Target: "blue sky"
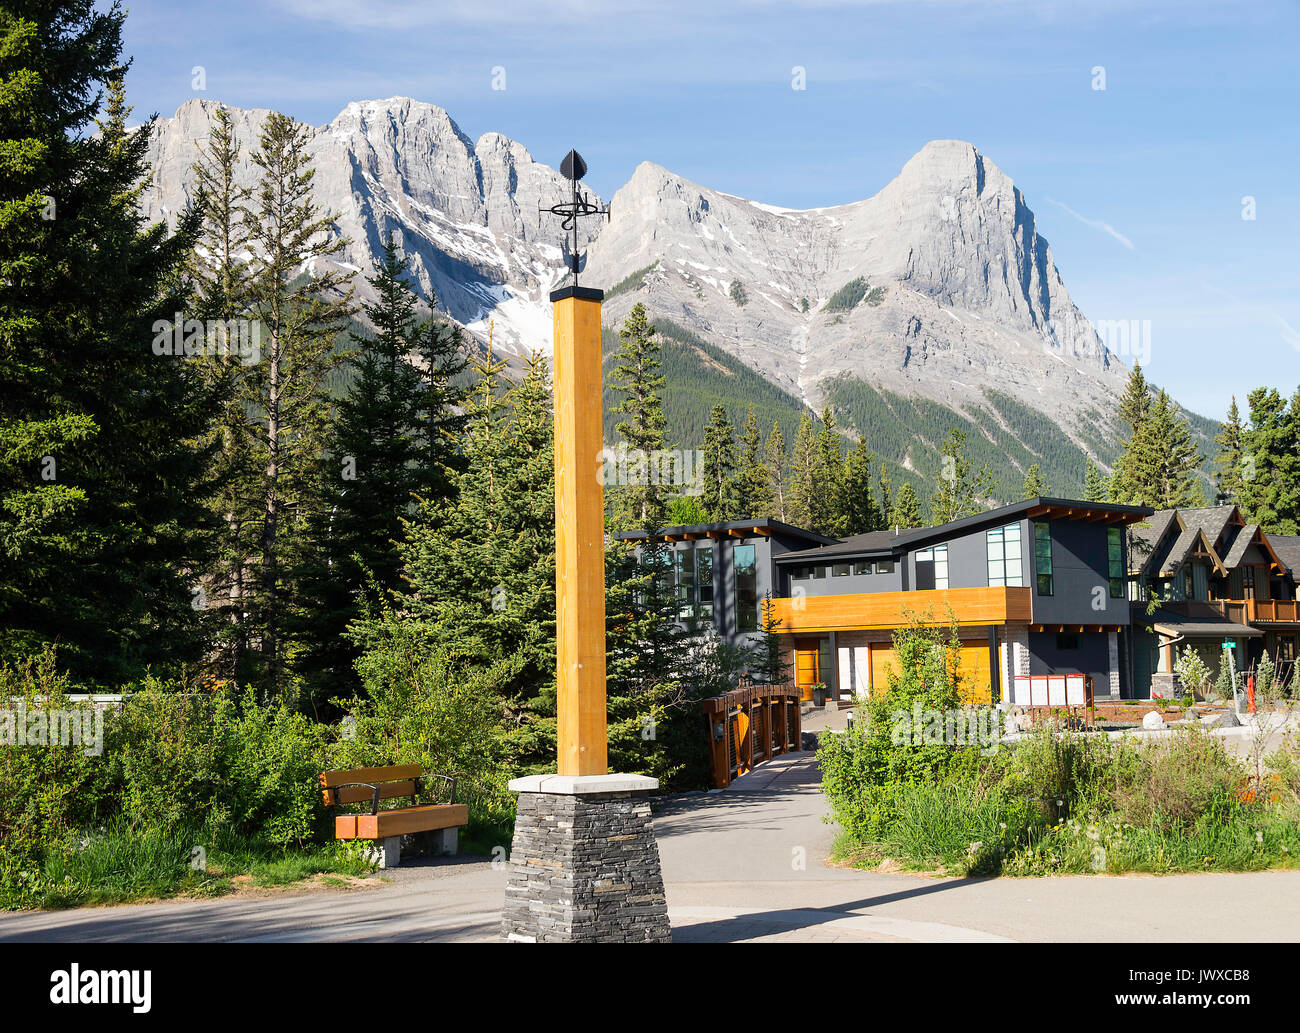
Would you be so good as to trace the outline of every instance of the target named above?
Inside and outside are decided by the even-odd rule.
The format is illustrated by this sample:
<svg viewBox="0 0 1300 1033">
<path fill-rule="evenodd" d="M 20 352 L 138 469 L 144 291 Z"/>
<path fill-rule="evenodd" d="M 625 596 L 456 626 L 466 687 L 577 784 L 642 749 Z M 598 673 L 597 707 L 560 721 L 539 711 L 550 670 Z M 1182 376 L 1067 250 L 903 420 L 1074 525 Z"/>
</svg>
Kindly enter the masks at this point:
<svg viewBox="0 0 1300 1033">
<path fill-rule="evenodd" d="M 1035 213 L 1071 294 L 1090 319 L 1151 321 L 1149 376 L 1198 413 L 1222 418 L 1230 396 L 1267 383 L 1289 395 L 1300 382 L 1300 74 L 1300 5 L 1293 0 L 1252 0 L 1248 3 L 972 0 L 789 0 L 745 3 L 474 0 L 460 3 L 354 0 L 276 0 L 173 3 L 133 0 L 127 25 L 127 51 L 136 59 L 127 85 L 137 114 L 170 113 L 192 96 L 191 68 L 204 66 L 208 99 L 279 109 L 315 125 L 329 121 L 348 101 L 406 95 L 444 106 L 469 137 L 499 130 L 553 166 L 571 145 L 588 158 L 591 186 L 608 198 L 647 158 L 710 187 L 777 205 L 808 208 L 872 196 L 930 138 L 968 139 L 1015 180 Z M 806 69 L 806 90 L 791 89 L 793 67 Z M 505 90 L 491 88 L 495 68 L 505 69 Z M 1245 197 L 1254 198 L 1255 219 L 1242 219 Z M 1093 89 L 1097 65 L 1105 69 L 1105 90 Z"/>
</svg>

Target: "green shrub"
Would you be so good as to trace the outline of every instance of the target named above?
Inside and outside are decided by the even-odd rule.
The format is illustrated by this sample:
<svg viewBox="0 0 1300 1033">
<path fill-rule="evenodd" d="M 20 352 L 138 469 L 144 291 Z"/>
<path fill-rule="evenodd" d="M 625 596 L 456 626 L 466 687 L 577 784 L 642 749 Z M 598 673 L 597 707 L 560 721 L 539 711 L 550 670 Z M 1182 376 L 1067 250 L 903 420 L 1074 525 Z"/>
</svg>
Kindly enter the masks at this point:
<svg viewBox="0 0 1300 1033">
<path fill-rule="evenodd" d="M 1220 815 L 1237 808 L 1237 791 L 1245 780 L 1246 771 L 1239 761 L 1229 755 L 1220 741 L 1194 727 L 1188 727 L 1166 740 L 1146 744 L 1142 751 L 1142 763 L 1117 778 L 1113 798 L 1115 809 L 1122 820 L 1134 825 L 1153 825 L 1166 830 L 1193 825 L 1204 815 Z"/>
<path fill-rule="evenodd" d="M 901 722 L 911 722 L 913 710 L 947 712 L 961 710 L 958 687 L 960 682 L 959 651 L 955 630 L 912 614 L 907 625 L 894 633 L 893 640 L 897 664 L 889 672 L 885 691 L 871 696 L 864 709 L 866 719 L 845 732 L 823 734 L 819 754 L 824 787 L 842 827 L 865 839 L 879 839 L 894 820 L 900 784 L 936 781 L 942 780 L 956 765 L 969 765 L 977 749 L 932 742 L 898 742 L 896 732 Z"/>
<path fill-rule="evenodd" d="M 57 743 L 21 745 L 16 725 L 20 715 L 29 715 L 41 708 L 92 717 L 94 709 L 86 705 L 71 706 L 67 698 L 68 679 L 57 670 L 54 648 L 48 648 L 42 655 L 16 665 L 0 664 L 0 708 L 9 712 L 14 740 L 0 747 L 0 849 L 5 851 L 13 864 L 39 852 L 43 843 L 58 841 L 78 829 L 99 824 L 111 812 L 111 783 L 103 752 L 93 754 L 88 747 L 73 743 L 65 746 Z"/>
</svg>

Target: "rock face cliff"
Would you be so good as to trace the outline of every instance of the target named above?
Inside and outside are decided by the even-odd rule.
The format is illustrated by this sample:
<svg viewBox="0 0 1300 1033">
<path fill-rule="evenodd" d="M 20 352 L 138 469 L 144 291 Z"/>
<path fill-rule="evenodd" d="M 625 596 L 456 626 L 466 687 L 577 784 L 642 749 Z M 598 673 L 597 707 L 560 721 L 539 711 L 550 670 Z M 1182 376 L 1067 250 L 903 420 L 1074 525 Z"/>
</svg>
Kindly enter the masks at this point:
<svg viewBox="0 0 1300 1033">
<path fill-rule="evenodd" d="M 405 98 L 352 103 L 327 125 L 311 129 L 307 148 L 315 174 L 315 198 L 320 208 L 334 215 L 339 233 L 352 241 L 339 256 L 339 264 L 358 274 L 357 288 L 365 294 L 364 275 L 373 270 L 385 237 L 391 230 L 426 298 L 435 295 L 440 308 L 485 338 L 489 319 L 495 320 L 497 347 L 520 354 L 550 341 L 549 309 L 543 303 L 549 290 L 564 274 L 565 241 L 554 216 L 538 216 L 538 206 L 562 199 L 567 183 L 558 171 L 534 161 L 524 146 L 493 132 L 471 142 L 442 108 Z M 176 214 L 194 199 L 193 167 L 200 145 L 206 148 L 217 103 L 194 99 L 154 126 L 148 156 L 155 173 L 144 198 L 145 215 L 174 224 Z M 241 148 L 240 182 L 250 186 L 256 172 L 250 160 L 266 110 L 229 108 Z"/>
<path fill-rule="evenodd" d="M 981 401 L 987 388 L 1003 392 L 1048 415 L 1070 438 L 1075 415 L 1110 413 L 1127 371 L 1099 342 L 1067 291 L 1024 197 L 1008 176 L 967 142 L 937 140 L 924 146 L 882 190 L 865 200 L 811 211 L 782 209 L 711 190 L 646 161 L 613 197 L 611 221 L 584 220 L 581 241 L 589 256 L 582 282 L 607 288 L 606 321 L 618 323 L 636 301 L 722 348 L 807 404 L 819 406 L 830 378 L 844 375 L 956 408 Z M 404 98 L 352 103 L 327 125 L 309 130 L 317 200 L 351 241 L 339 261 L 356 274 L 362 293 L 386 232 L 393 231 L 424 294 L 482 339 L 493 319 L 498 349 L 519 354 L 550 345 L 549 291 L 564 277 L 565 238 L 556 219 L 537 210 L 566 196 L 567 181 L 516 142 L 491 132 L 472 142 L 442 108 Z M 207 141 L 216 104 L 195 99 L 154 126 L 148 158 L 156 171 L 144 199 L 147 216 L 171 220 L 191 199 L 196 148 Z M 240 178 L 253 181 L 250 154 L 266 111 L 231 109 L 244 157 Z"/>
<path fill-rule="evenodd" d="M 613 218 L 591 249 L 590 264 L 612 282 L 652 265 L 633 290 L 611 296 L 606 307 L 615 319 L 637 300 L 723 346 L 808 403 L 817 404 L 825 378 L 843 373 L 907 394 L 919 394 L 950 405 L 977 399 L 988 386 L 1019 397 L 1038 409 L 1078 411 L 1110 398 L 1121 388 L 1125 370 L 1099 343 L 1071 299 L 1023 196 L 1007 176 L 967 142 L 937 141 L 927 144 L 882 191 L 865 201 L 799 212 L 768 206 L 701 187 L 647 162 L 612 199 Z"/>
</svg>

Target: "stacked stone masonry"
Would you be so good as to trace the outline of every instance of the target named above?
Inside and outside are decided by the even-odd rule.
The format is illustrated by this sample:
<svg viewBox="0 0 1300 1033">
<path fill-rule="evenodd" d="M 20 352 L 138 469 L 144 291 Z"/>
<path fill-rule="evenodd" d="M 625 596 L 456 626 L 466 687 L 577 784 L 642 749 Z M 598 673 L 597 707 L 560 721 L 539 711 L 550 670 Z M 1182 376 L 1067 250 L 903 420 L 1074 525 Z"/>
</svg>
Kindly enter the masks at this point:
<svg viewBox="0 0 1300 1033">
<path fill-rule="evenodd" d="M 506 940 L 530 942 L 667 942 L 671 940 L 659 855 L 653 833 L 649 801 L 643 793 L 629 792 L 580 795 L 524 792 L 520 793 L 504 908 L 502 935 Z"/>
</svg>

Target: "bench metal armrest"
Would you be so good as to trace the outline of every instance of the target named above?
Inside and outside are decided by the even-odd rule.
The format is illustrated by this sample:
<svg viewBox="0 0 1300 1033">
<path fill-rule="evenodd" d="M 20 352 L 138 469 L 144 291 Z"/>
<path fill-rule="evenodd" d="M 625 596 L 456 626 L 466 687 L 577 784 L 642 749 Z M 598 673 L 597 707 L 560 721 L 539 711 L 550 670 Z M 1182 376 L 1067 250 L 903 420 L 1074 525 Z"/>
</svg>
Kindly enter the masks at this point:
<svg viewBox="0 0 1300 1033">
<path fill-rule="evenodd" d="M 434 773 L 428 773 L 417 776 L 416 781 L 435 779 L 442 779 L 450 784 L 450 789 L 449 804 L 455 804 L 456 800 L 456 793 L 457 781 L 455 777 Z"/>
<path fill-rule="evenodd" d="M 379 794 L 380 790 L 379 786 L 374 784 L 357 782 L 358 783 L 346 783 L 331 788 L 334 795 L 335 806 L 338 806 L 338 790 L 342 788 L 351 787 L 364 787 L 372 789 L 373 793 L 371 804 L 371 814 L 375 816 L 378 812 Z"/>
</svg>

